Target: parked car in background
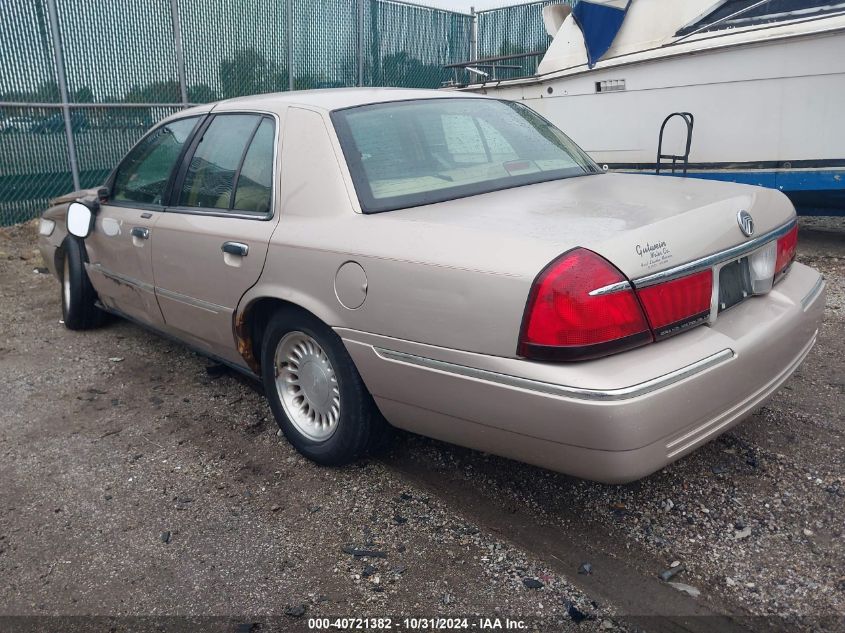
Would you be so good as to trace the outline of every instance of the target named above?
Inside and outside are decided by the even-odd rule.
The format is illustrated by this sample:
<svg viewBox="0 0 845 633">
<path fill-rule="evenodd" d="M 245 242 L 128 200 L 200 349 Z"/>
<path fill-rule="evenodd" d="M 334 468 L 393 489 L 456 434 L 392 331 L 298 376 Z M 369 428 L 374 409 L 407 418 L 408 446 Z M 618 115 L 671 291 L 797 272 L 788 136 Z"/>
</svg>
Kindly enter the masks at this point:
<svg viewBox="0 0 845 633">
<path fill-rule="evenodd" d="M 321 464 L 340 464 L 366 454 L 393 426 L 590 479 L 618 483 L 640 478 L 679 458 L 741 421 L 770 397 L 798 367 L 814 344 L 823 313 L 824 281 L 817 271 L 794 261 L 797 239 L 796 210 L 778 191 L 729 183 L 605 173 L 557 128 L 522 104 L 479 96 L 415 90 L 349 89 L 296 92 L 230 100 L 189 109 L 159 123 L 128 153 L 100 190 L 78 191 L 57 201 L 41 218 L 40 252 L 60 283 L 64 323 L 73 330 L 94 327 L 109 312 L 185 342 L 189 346 L 262 381 L 276 420 L 294 447 Z"/>
<path fill-rule="evenodd" d="M 15 117 L 9 117 L 4 119 L 0 119 L 0 133 L 14 133 L 28 131 L 33 124 L 33 120 L 31 118 L 20 116 Z"/>
<path fill-rule="evenodd" d="M 30 129 L 33 133 L 48 134 L 52 134 L 63 133 L 65 129 L 65 122 L 63 113 L 56 113 L 40 120 L 33 124 Z M 83 113 L 76 111 L 72 111 L 70 116 L 71 122 L 71 128 L 73 132 L 81 132 L 88 130 L 88 122 L 86 117 Z"/>
<path fill-rule="evenodd" d="M 104 129 L 149 129 L 153 123 L 148 110 L 139 111 L 139 110 L 118 109 L 108 111 L 102 115 L 95 121 L 90 122 L 92 127 Z"/>
</svg>

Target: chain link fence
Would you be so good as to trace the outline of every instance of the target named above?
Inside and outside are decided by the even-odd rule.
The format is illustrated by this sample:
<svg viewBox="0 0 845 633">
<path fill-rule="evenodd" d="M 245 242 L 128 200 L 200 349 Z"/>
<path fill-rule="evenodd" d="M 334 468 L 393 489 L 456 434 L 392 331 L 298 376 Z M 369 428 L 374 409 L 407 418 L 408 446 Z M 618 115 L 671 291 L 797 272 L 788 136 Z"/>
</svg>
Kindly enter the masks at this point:
<svg viewBox="0 0 845 633">
<path fill-rule="evenodd" d="M 478 13 L 478 57 L 483 58 L 532 53 L 545 53 L 551 41 L 551 37 L 547 34 L 544 24 L 542 14 L 544 7 L 557 4 L 574 4 L 576 0 L 543 0 Z M 534 74 L 542 56 L 538 55 L 508 61 L 509 68 L 498 67 L 498 78 L 503 79 Z"/>
<path fill-rule="evenodd" d="M 98 186 L 126 152 L 154 122 L 189 105 L 244 95 L 287 90 L 352 86 L 393 86 L 437 88 L 452 77 L 444 65 L 473 59 L 473 20 L 477 20 L 478 56 L 545 50 L 549 41 L 542 24 L 542 6 L 554 2 L 536 2 L 470 15 L 392 0 L 137 0 L 117 3 L 98 0 L 1 0 L 0 11 L 0 226 L 36 217 L 55 196 L 82 187 Z M 530 74 L 535 70 L 530 59 L 516 74 Z"/>
</svg>

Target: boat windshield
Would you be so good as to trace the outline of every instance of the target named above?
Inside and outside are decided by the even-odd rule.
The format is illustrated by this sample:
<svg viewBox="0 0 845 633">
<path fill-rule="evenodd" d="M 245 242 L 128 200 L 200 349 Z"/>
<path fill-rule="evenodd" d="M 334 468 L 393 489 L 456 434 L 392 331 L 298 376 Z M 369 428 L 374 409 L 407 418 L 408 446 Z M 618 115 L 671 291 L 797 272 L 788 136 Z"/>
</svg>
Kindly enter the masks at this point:
<svg viewBox="0 0 845 633">
<path fill-rule="evenodd" d="M 761 2 L 760 0 L 728 0 L 704 17 L 678 31 L 675 36 L 684 36 L 696 32 L 708 32 L 762 25 L 793 20 L 805 19 L 845 13 L 845 2 L 834 0 L 770 0 Z"/>
<path fill-rule="evenodd" d="M 332 117 L 364 213 L 373 213 L 430 204 L 525 185 L 601 172 L 600 168 L 569 138 L 545 119 L 521 104 L 491 99 L 465 98 L 436 98 L 366 105 L 334 111 Z"/>
</svg>

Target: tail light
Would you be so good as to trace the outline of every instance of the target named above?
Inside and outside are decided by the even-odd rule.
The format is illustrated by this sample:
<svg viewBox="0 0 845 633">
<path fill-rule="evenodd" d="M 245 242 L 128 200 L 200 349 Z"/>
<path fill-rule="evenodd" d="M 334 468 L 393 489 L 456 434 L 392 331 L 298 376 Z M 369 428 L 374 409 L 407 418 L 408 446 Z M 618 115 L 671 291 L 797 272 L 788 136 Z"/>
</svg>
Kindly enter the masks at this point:
<svg viewBox="0 0 845 633">
<path fill-rule="evenodd" d="M 652 333 L 636 295 L 624 275 L 605 259 L 588 250 L 578 248 L 566 253 L 546 267 L 534 282 L 524 314 L 518 353 L 522 356 L 536 360 L 579 360 L 598 357 L 636 347 L 653 341 Z"/>
<path fill-rule="evenodd" d="M 704 271 L 666 282 L 637 290 L 637 294 L 642 304 L 656 338 L 664 338 L 700 323 L 709 318 L 711 303 L 713 280 L 712 269 Z"/>
<path fill-rule="evenodd" d="M 796 254 L 798 237 L 798 227 L 797 224 L 786 234 L 777 240 L 777 257 L 775 269 L 775 276 L 779 275 L 787 269 L 794 259 Z"/>
<path fill-rule="evenodd" d="M 635 289 L 626 277 L 611 263 L 592 251 L 577 248 L 564 254 L 544 269 L 533 284 L 524 315 L 518 349 L 519 355 L 532 360 L 580 360 L 600 357 L 626 350 L 668 337 L 707 321 L 710 315 L 714 284 L 713 270 L 709 269 L 648 287 Z M 771 289 L 772 282 L 786 271 L 796 256 L 798 228 L 796 224 L 788 233 L 749 256 L 748 271 L 752 294 L 763 294 Z"/>
</svg>

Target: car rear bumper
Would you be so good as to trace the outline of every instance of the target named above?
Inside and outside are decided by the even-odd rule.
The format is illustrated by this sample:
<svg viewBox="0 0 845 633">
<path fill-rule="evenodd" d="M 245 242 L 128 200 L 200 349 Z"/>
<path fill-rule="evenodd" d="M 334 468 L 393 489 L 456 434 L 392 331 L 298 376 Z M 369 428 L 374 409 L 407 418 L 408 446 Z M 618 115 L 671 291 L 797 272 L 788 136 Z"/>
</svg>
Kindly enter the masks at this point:
<svg viewBox="0 0 845 633">
<path fill-rule="evenodd" d="M 824 309 L 824 283 L 817 271 L 796 263 L 788 275 L 768 295 L 751 299 L 720 315 L 716 322 L 662 342 L 603 359 L 581 363 L 557 364 L 491 357 L 391 339 L 348 330 L 338 330 L 381 411 L 392 424 L 414 432 L 585 478 L 611 483 L 629 482 L 654 472 L 732 427 L 766 401 L 800 365 L 814 344 Z"/>
</svg>

